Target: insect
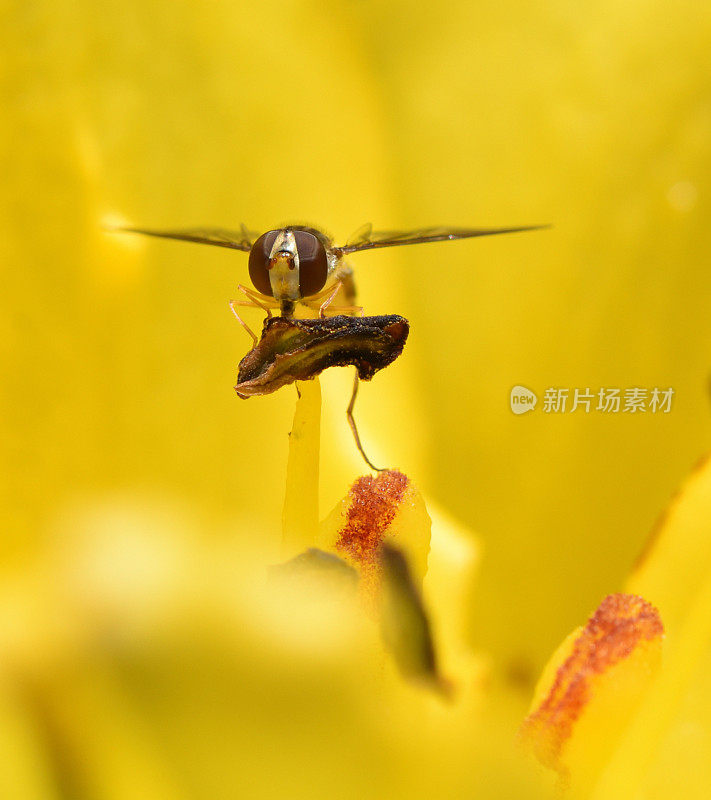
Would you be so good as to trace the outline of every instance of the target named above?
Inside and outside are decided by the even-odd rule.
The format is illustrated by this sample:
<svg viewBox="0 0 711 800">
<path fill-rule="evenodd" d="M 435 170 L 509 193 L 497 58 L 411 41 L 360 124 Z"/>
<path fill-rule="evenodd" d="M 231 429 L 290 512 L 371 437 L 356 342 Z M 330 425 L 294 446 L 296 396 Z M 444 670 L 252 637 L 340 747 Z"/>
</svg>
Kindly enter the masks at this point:
<svg viewBox="0 0 711 800">
<path fill-rule="evenodd" d="M 547 226 L 530 226 L 495 228 L 460 228 L 434 227 L 402 232 L 394 231 L 373 231 L 371 225 L 365 225 L 344 245 L 336 246 L 324 232 L 312 227 L 294 225 L 267 231 L 259 236 L 242 225 L 239 231 L 205 228 L 178 230 L 158 230 L 124 227 L 122 231 L 234 249 L 249 252 L 248 263 L 249 275 L 254 288 L 239 284 L 238 289 L 247 300 L 230 300 L 231 310 L 257 345 L 258 337 L 242 319 L 237 307 L 260 307 L 271 318 L 273 309 L 278 309 L 280 317 L 293 318 L 297 304 L 303 305 L 323 319 L 328 313 L 351 314 L 362 313 L 362 307 L 355 305 L 356 294 L 353 270 L 344 258 L 353 253 L 386 247 L 454 240 L 539 229 Z M 332 305 L 340 289 L 343 293 L 344 305 Z"/>
<path fill-rule="evenodd" d="M 246 299 L 229 301 L 231 310 L 253 340 L 254 346 L 241 362 L 236 390 L 240 397 L 267 394 L 288 383 L 312 378 L 330 366 L 355 365 L 356 374 L 347 416 L 358 450 L 371 468 L 377 470 L 363 450 L 352 413 L 357 393 L 359 377 L 367 380 L 399 355 L 407 337 L 408 322 L 400 316 L 394 329 L 386 317 L 363 317 L 363 307 L 356 305 L 356 292 L 352 269 L 345 258 L 353 253 L 387 247 L 445 241 L 541 229 L 546 225 L 491 228 L 432 227 L 408 231 L 375 231 L 368 223 L 343 245 L 337 247 L 324 231 L 309 226 L 291 225 L 258 234 L 241 225 L 240 231 L 208 228 L 177 230 L 157 230 L 129 227 L 116 230 L 239 250 L 248 253 L 248 269 L 253 288 L 239 284 L 238 289 Z M 261 341 L 239 314 L 238 307 L 255 307 L 267 312 Z M 318 317 L 310 320 L 295 320 L 296 305 L 303 305 Z M 394 338 L 383 331 L 387 329 L 399 331 Z M 344 303 L 333 304 L 340 291 Z M 272 311 L 278 309 L 279 316 L 274 319 Z M 327 314 L 339 316 L 326 319 Z"/>
</svg>

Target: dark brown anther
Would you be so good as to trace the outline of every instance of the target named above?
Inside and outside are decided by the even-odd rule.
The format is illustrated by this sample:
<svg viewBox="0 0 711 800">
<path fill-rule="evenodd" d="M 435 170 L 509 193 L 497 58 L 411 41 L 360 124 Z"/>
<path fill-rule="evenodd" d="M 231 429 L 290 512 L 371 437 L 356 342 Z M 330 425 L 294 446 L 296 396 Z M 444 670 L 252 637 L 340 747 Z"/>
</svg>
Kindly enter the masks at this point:
<svg viewBox="0 0 711 800">
<path fill-rule="evenodd" d="M 370 468 L 381 472 L 370 460 L 364 451 L 353 416 L 353 411 L 359 379 L 370 380 L 376 372 L 391 364 L 401 354 L 409 332 L 409 325 L 406 319 L 398 315 L 354 317 L 340 315 L 329 318 L 301 319 L 274 317 L 265 319 L 261 339 L 239 364 L 238 379 L 235 389 L 240 398 L 271 393 L 290 383 L 312 379 L 331 366 L 355 366 L 357 370 L 351 399 L 346 414 L 357 448 Z"/>
<path fill-rule="evenodd" d="M 243 398 L 271 393 L 297 380 L 310 380 L 329 367 L 355 365 L 360 379 L 368 381 L 380 370 L 392 363 L 402 353 L 409 331 L 409 325 L 406 319 L 398 315 L 354 317 L 340 315 L 322 319 L 299 319 L 276 317 L 266 319 L 259 343 L 240 361 L 235 391 Z"/>
</svg>

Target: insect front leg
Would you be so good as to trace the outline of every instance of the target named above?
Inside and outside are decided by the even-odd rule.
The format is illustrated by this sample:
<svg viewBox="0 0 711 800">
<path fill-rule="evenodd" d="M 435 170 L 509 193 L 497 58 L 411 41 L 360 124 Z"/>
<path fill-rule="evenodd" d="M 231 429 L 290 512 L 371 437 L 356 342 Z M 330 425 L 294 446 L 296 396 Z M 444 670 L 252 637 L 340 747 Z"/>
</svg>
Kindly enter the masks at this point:
<svg viewBox="0 0 711 800">
<path fill-rule="evenodd" d="M 272 298 L 257 292 L 241 284 L 239 284 L 237 288 L 251 301 L 251 305 L 261 308 L 267 312 L 267 316 L 271 318 L 272 314 L 270 308 L 279 308 L 279 303 Z"/>
<path fill-rule="evenodd" d="M 256 346 L 259 340 L 257 336 L 239 314 L 236 308 L 238 306 L 251 307 L 255 307 L 255 304 L 250 302 L 238 301 L 233 299 L 229 301 L 229 305 L 232 312 L 238 321 L 252 338 Z"/>
<path fill-rule="evenodd" d="M 239 322 L 252 338 L 256 346 L 259 340 L 257 336 L 239 314 L 236 307 L 253 307 L 260 308 L 267 312 L 268 317 L 272 316 L 270 308 L 265 304 L 271 301 L 259 295 L 243 285 L 239 285 L 238 288 L 249 300 L 245 301 L 230 300 L 229 305 L 232 312 Z M 276 307 L 276 302 L 272 301 L 274 307 Z"/>
</svg>

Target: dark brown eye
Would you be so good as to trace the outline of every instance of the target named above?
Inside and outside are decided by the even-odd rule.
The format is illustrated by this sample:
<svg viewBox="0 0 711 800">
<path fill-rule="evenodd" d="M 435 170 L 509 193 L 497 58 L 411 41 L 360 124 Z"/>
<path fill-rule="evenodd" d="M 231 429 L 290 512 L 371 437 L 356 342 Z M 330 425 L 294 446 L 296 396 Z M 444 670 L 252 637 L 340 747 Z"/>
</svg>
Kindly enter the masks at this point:
<svg viewBox="0 0 711 800">
<path fill-rule="evenodd" d="M 249 254 L 248 264 L 250 278 L 255 288 L 261 293 L 268 296 L 273 296 L 269 275 L 270 254 L 276 238 L 279 233 L 278 229 L 267 232 L 259 237 L 253 244 Z"/>
<path fill-rule="evenodd" d="M 306 297 L 315 294 L 322 289 L 326 282 L 328 274 L 328 265 L 326 252 L 324 246 L 315 235 L 306 231 L 295 230 L 294 234 L 299 258 L 299 287 L 301 296 Z"/>
</svg>

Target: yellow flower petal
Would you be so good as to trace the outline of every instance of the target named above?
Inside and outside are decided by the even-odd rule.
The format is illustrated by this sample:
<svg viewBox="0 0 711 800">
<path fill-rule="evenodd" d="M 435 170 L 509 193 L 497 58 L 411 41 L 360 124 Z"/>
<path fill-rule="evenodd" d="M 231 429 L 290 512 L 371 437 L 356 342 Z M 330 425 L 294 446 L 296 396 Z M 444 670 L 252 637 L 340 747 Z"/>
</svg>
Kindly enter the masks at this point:
<svg viewBox="0 0 711 800">
<path fill-rule="evenodd" d="M 683 624 L 695 599 L 711 576 L 711 460 L 707 457 L 698 464 L 660 519 L 645 549 L 627 583 L 627 590 L 641 593 L 659 608 L 668 632 L 674 632 Z"/>
<path fill-rule="evenodd" d="M 22 701 L 22 693 L 3 676 L 0 680 L 0 746 L 3 756 L 0 766 L 0 796 L 4 798 L 20 798 L 24 800 L 57 800 L 60 796 L 54 784 L 50 763 L 46 753 L 42 747 L 44 743 L 36 724 L 27 707 Z"/>
<path fill-rule="evenodd" d="M 595 795 L 602 800 L 623 799 L 643 787 L 648 796 L 664 797 L 664 787 L 673 787 L 674 793 L 684 792 L 685 797 L 708 797 L 711 785 L 708 767 L 708 720 L 711 713 L 711 697 L 708 676 L 708 643 L 711 639 L 711 460 L 705 459 L 690 476 L 664 515 L 627 585 L 630 590 L 644 593 L 661 609 L 667 631 L 663 670 L 602 776 Z"/>
<path fill-rule="evenodd" d="M 471 668 L 472 651 L 469 633 L 469 618 L 476 575 L 480 563 L 481 551 L 478 541 L 472 532 L 446 513 L 428 498 L 427 509 L 432 521 L 431 549 L 428 558 L 428 568 L 424 583 L 425 599 L 433 621 L 438 650 L 442 655 L 448 676 L 456 664 L 465 672 Z"/>
</svg>

